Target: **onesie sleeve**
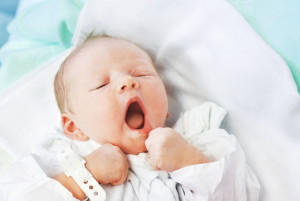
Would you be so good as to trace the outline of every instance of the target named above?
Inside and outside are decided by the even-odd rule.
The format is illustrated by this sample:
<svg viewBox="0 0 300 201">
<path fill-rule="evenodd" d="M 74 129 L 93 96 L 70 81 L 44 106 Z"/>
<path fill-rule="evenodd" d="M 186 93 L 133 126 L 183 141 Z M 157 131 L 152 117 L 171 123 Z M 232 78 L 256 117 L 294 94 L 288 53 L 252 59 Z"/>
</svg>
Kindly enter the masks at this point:
<svg viewBox="0 0 300 201">
<path fill-rule="evenodd" d="M 57 181 L 52 178 L 62 171 L 60 166 L 57 161 L 55 156 L 48 148 L 57 138 L 55 137 L 46 139 L 44 143 L 38 146 L 33 149 L 32 153 L 24 157 L 16 162 L 10 166 L 9 170 L 5 172 L 3 176 L 0 180 L 0 201 L 18 201 L 20 200 L 25 201 L 33 201 L 37 200 L 50 201 L 56 200 L 57 201 L 77 201 L 68 190 Z"/>
<path fill-rule="evenodd" d="M 194 136 L 197 136 L 202 133 L 208 130 L 219 128 L 227 112 L 225 109 L 212 102 L 205 102 L 199 106 L 193 108 L 183 113 L 182 113 L 180 117 L 176 123 L 173 128 L 181 134 L 189 141 L 191 141 Z"/>
<path fill-rule="evenodd" d="M 248 201 L 254 201 L 258 200 L 260 186 L 256 177 L 246 163 L 245 154 L 233 136 L 229 135 L 227 141 L 231 141 L 231 150 L 228 146 L 221 157 L 221 151 L 216 151 L 210 155 L 215 157 L 214 161 L 210 163 L 187 166 L 171 173 L 171 177 L 185 188 L 191 191 L 195 200 L 207 200 L 218 201 L 225 200 Z M 204 135 L 212 135 L 221 137 L 225 135 L 225 131 L 220 129 L 216 129 L 202 134 Z"/>
<path fill-rule="evenodd" d="M 212 161 L 211 163 L 193 165 L 185 167 L 170 173 L 171 177 L 178 183 L 182 185 L 187 192 L 187 194 L 191 193 L 194 200 L 205 200 L 218 201 L 225 200 L 248 201 L 254 201 L 258 200 L 260 186 L 256 177 L 252 171 L 247 165 L 245 154 L 243 150 L 233 135 L 229 135 L 224 129 L 220 129 L 219 127 L 226 113 L 224 109 L 213 103 L 207 102 L 195 108 L 194 108 L 183 114 L 176 124 L 175 130 L 180 131 L 184 138 L 196 147 L 207 157 Z"/>
<path fill-rule="evenodd" d="M 0 181 L 0 200 L 5 201 L 15 201 L 19 200 L 26 201 L 33 201 L 37 200 L 52 201 L 54 200 L 59 201 L 77 201 L 77 199 L 72 196 L 72 194 L 57 181 L 48 177 L 39 165 L 32 154 L 30 154 L 17 162 L 11 166 L 9 170 Z"/>
</svg>

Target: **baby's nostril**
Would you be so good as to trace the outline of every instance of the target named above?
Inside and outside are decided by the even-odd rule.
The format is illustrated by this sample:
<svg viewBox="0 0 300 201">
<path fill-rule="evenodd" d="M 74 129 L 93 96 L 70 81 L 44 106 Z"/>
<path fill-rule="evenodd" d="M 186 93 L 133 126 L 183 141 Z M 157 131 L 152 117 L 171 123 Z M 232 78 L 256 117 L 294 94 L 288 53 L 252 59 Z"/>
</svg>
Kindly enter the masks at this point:
<svg viewBox="0 0 300 201">
<path fill-rule="evenodd" d="M 126 88 L 126 85 L 125 85 L 120 88 L 123 90 Z"/>
<path fill-rule="evenodd" d="M 134 82 L 132 85 L 132 88 L 135 88 L 136 86 L 136 84 Z"/>
</svg>

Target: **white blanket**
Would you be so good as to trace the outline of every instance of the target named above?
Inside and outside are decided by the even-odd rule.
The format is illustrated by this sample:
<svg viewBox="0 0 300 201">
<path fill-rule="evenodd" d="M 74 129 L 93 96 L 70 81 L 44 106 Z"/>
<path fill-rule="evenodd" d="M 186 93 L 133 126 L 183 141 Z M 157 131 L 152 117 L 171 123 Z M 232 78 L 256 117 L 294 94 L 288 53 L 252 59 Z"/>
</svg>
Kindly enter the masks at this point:
<svg viewBox="0 0 300 201">
<path fill-rule="evenodd" d="M 171 118 L 168 124 L 172 124 L 181 111 L 187 110 L 203 101 L 208 100 L 215 102 L 227 109 L 228 115 L 223 126 L 228 132 L 235 135 L 246 152 L 248 162 L 256 174 L 262 186 L 261 199 L 269 201 L 300 200 L 300 164 L 297 160 L 300 150 L 300 98 L 290 72 L 283 60 L 256 34 L 242 17 L 224 0 L 154 0 L 150 1 L 130 0 L 88 0 L 80 17 L 74 41 L 75 45 L 91 34 L 105 34 L 130 40 L 149 51 L 157 67 L 164 78 L 170 98 L 170 110 Z M 0 97 L 0 143 L 10 155 L 18 157 L 28 153 L 31 145 L 36 143 L 44 135 L 55 131 L 55 126 L 59 127 L 58 111 L 54 100 L 52 84 L 54 74 L 57 67 L 57 62 L 53 60 L 47 66 L 34 72 L 14 86 L 11 91 Z"/>
<path fill-rule="evenodd" d="M 258 176 L 262 186 L 261 199 L 273 201 L 278 200 L 300 200 L 300 194 L 298 190 L 300 186 L 300 163 L 296 159 L 300 152 L 300 98 L 290 72 L 287 66 L 279 55 L 274 52 L 254 31 L 242 17 L 225 0 L 191 0 L 187 1 L 175 0 L 155 0 L 151 1 L 129 0 L 125 1 L 115 0 L 88 0 L 81 14 L 74 39 L 74 44 L 79 43 L 88 35 L 106 34 L 131 40 L 150 52 L 157 66 L 164 74 L 166 79 L 171 86 L 170 94 L 176 99 L 171 102 L 171 109 L 179 102 L 179 109 L 186 109 L 193 106 L 200 99 L 213 101 L 225 107 L 228 111 L 229 115 L 224 126 L 230 133 L 234 133 L 246 151 L 249 162 Z"/>
</svg>

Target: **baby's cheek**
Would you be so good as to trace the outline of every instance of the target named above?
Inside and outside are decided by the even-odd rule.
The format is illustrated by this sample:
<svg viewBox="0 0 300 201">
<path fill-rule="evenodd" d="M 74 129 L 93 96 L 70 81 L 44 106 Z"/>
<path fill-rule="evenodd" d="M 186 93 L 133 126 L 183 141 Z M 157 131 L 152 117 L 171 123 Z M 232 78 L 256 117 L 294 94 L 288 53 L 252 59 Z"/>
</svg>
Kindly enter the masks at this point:
<svg viewBox="0 0 300 201">
<path fill-rule="evenodd" d="M 154 107 L 154 109 L 152 111 L 152 116 L 153 124 L 154 124 L 152 128 L 163 127 L 164 125 L 165 119 L 166 121 L 167 111 L 164 111 L 163 108 L 157 109 L 160 107 Z"/>
<path fill-rule="evenodd" d="M 168 110 L 167 98 L 162 95 L 161 96 L 157 96 L 149 98 L 148 100 L 150 100 L 148 110 L 151 115 L 152 120 L 155 124 L 155 127 L 161 127 L 165 124 L 164 123 L 167 116 Z"/>
</svg>

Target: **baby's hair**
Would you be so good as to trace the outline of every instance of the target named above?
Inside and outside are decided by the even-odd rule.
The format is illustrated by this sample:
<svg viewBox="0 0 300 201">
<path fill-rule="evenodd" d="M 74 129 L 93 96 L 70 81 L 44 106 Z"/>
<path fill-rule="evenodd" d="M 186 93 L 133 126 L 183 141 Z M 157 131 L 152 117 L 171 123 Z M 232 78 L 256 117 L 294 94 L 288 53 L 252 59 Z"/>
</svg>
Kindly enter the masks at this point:
<svg viewBox="0 0 300 201">
<path fill-rule="evenodd" d="M 61 113 L 65 112 L 65 100 L 66 102 L 68 98 L 66 97 L 68 96 L 67 94 L 64 77 L 65 70 L 64 66 L 65 66 L 64 64 L 66 60 L 65 60 L 61 66 L 56 74 L 54 82 L 54 90 L 57 103 L 57 104 L 59 108 Z"/>
<path fill-rule="evenodd" d="M 69 105 L 69 99 L 68 86 L 65 78 L 67 62 L 69 58 L 69 55 L 63 62 L 60 67 L 57 73 L 56 74 L 54 82 L 54 88 L 56 100 L 61 113 L 67 112 L 66 111 L 67 108 L 70 112 L 71 110 L 71 109 Z M 73 52 L 70 54 L 71 55 Z"/>
</svg>

